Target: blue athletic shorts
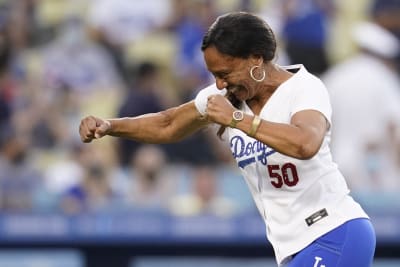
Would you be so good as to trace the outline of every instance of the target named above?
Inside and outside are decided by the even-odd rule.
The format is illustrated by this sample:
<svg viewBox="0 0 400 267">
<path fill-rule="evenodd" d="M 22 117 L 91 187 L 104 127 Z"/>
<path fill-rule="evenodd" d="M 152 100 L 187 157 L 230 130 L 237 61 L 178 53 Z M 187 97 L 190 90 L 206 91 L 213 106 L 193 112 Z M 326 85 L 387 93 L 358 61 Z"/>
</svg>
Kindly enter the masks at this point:
<svg viewBox="0 0 400 267">
<path fill-rule="evenodd" d="M 368 267 L 372 266 L 376 243 L 376 238 L 374 229 L 369 219 L 363 218 L 351 220 L 338 227 L 319 238 L 298 253 L 293 256 L 292 260 L 287 263 L 286 267 Z"/>
</svg>

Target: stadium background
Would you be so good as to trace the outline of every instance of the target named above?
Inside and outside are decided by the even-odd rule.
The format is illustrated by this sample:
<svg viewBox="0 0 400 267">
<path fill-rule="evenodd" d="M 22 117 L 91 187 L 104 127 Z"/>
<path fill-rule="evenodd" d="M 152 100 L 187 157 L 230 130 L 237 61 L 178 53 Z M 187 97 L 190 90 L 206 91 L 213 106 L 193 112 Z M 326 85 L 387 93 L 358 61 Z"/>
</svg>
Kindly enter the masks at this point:
<svg viewBox="0 0 400 267">
<path fill-rule="evenodd" d="M 202 34 L 218 14 L 236 10 L 252 11 L 264 17 L 276 32 L 280 44 L 277 62 L 288 65 L 295 56 L 311 70 L 322 77 L 330 69 L 360 52 L 352 37 L 352 27 L 362 20 L 370 20 L 370 0 L 349 1 L 333 0 L 320 1 L 229 0 L 149 0 L 145 1 L 115 0 L 1 0 L 0 7 L 0 266 L 14 267 L 92 267 L 115 266 L 127 267 L 190 266 L 275 266 L 272 250 L 265 237 L 263 224 L 244 183 L 234 165 L 226 146 L 215 137 L 215 128 L 202 132 L 178 144 L 153 146 L 109 138 L 82 145 L 78 133 L 79 119 L 88 114 L 104 117 L 131 116 L 161 110 L 192 98 L 198 89 L 212 81 L 204 66 L 199 48 Z M 371 217 L 376 228 L 378 239 L 375 267 L 400 267 L 400 159 L 400 142 L 394 137 L 389 144 L 391 159 L 397 159 L 390 175 L 378 169 L 393 163 L 379 160 L 365 162 L 362 168 L 372 170 L 366 175 L 359 173 L 348 179 L 354 197 L 361 202 Z M 388 5 L 392 13 L 400 10 L 399 1 L 379 0 L 382 10 Z M 369 114 L 365 114 L 364 124 L 368 124 Z"/>
</svg>

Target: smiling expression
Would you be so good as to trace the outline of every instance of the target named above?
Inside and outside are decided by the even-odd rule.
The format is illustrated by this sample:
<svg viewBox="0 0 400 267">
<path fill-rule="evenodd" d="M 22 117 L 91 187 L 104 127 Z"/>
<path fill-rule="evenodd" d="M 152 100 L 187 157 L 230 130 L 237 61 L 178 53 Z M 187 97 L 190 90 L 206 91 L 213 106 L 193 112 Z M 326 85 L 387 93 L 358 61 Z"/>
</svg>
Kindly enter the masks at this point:
<svg viewBox="0 0 400 267">
<path fill-rule="evenodd" d="M 208 70 L 212 73 L 216 80 L 216 85 L 218 89 L 223 89 L 225 88 L 234 95 L 238 100 L 243 101 L 253 98 L 255 93 L 253 88 L 254 84 L 249 75 L 250 67 L 256 65 L 257 59 L 253 58 L 245 59 L 230 56 L 219 52 L 213 45 L 204 50 L 204 57 Z"/>
</svg>

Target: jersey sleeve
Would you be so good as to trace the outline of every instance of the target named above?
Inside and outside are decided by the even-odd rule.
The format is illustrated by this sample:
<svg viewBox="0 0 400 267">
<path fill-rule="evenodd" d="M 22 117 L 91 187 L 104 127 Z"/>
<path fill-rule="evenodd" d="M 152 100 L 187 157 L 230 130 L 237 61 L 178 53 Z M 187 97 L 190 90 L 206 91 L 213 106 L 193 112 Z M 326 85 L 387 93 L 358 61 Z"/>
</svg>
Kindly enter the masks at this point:
<svg viewBox="0 0 400 267">
<path fill-rule="evenodd" d="M 291 116 L 300 111 L 305 110 L 316 110 L 322 113 L 331 125 L 332 108 L 330 101 L 329 93 L 328 93 L 327 89 L 320 79 L 314 78 L 306 84 L 301 85 L 297 91 L 294 99 L 291 111 Z"/>
<path fill-rule="evenodd" d="M 201 115 L 205 115 L 206 113 L 207 104 L 208 96 L 216 94 L 220 94 L 224 95 L 226 92 L 226 90 L 220 90 L 215 86 L 217 85 L 213 84 L 199 91 L 197 95 L 194 100 L 195 105 L 197 109 Z"/>
</svg>

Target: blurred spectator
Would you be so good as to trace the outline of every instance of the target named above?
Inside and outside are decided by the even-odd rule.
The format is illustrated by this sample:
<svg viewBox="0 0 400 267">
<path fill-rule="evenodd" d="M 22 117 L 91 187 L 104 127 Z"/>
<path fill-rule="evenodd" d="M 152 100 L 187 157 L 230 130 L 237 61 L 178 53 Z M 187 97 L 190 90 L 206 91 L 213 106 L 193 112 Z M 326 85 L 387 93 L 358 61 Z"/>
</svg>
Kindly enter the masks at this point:
<svg viewBox="0 0 400 267">
<path fill-rule="evenodd" d="M 57 149 L 69 145 L 77 140 L 76 131 L 77 118 L 79 117 L 80 106 L 79 105 L 78 92 L 72 90 L 69 86 L 64 85 L 59 88 L 53 88 L 49 91 L 34 86 L 31 88 L 22 87 L 14 102 L 13 119 L 18 132 L 26 138 L 30 140 L 30 145 L 32 149 L 36 149 L 40 151 L 52 149 Z"/>
<path fill-rule="evenodd" d="M 400 114 L 400 82 L 396 74 L 395 59 L 398 55 L 400 47 L 398 39 L 381 25 L 373 21 L 360 23 L 353 31 L 354 40 L 359 48 L 359 52 L 351 58 L 331 68 L 323 77 L 326 85 L 331 95 L 333 109 L 332 150 L 334 158 L 338 163 L 351 187 L 354 191 L 361 190 L 374 191 L 387 190 L 398 190 L 400 184 L 399 173 L 400 168 L 399 163 L 396 159 L 400 150 L 399 144 Z"/>
<path fill-rule="evenodd" d="M 9 124 L 11 119 L 12 113 L 12 109 L 14 104 L 16 92 L 18 86 L 14 76 L 11 70 L 13 49 L 13 43 L 10 37 L 9 24 L 10 18 L 9 20 L 10 14 L 9 16 L 10 9 L 9 5 L 3 4 L 0 3 L 0 126 L 4 124 Z"/>
<path fill-rule="evenodd" d="M 154 113 L 164 109 L 165 107 L 161 93 L 161 90 L 164 89 L 161 80 L 159 66 L 151 62 L 141 62 L 131 74 L 130 82 L 127 87 L 128 91 L 118 111 L 118 117 L 129 117 L 141 115 L 147 113 Z M 118 141 L 118 154 L 120 163 L 122 166 L 126 166 L 130 164 L 130 161 L 136 151 L 142 144 L 136 142 L 132 140 L 122 139 Z"/>
<path fill-rule="evenodd" d="M 41 173 L 32 165 L 28 159 L 28 144 L 25 140 L 18 136 L 10 125 L 2 125 L 0 133 L 0 209 L 4 211 L 13 212 L 29 212 L 35 209 L 36 196 L 39 191 L 43 187 L 41 183 Z"/>
<path fill-rule="evenodd" d="M 61 87 L 64 84 L 71 88 L 82 93 L 87 93 L 97 89 L 110 89 L 120 82 L 120 78 L 107 52 L 100 46 L 95 43 L 90 41 L 86 35 L 83 20 L 78 17 L 72 16 L 66 18 L 61 26 L 60 31 L 55 40 L 42 49 L 43 65 L 43 74 L 48 87 L 55 88 Z"/>
<path fill-rule="evenodd" d="M 372 5 L 371 12 L 375 21 L 389 31 L 394 34 L 400 43 L 400 1 L 396 0 L 375 0 Z M 397 65 L 397 71 L 400 76 L 400 52 L 396 59 Z"/>
<path fill-rule="evenodd" d="M 391 32 L 400 40 L 400 22 L 399 18 L 400 10 L 400 2 L 397 0 L 374 0 L 371 8 L 371 12 L 373 16 L 374 21 L 386 29 Z"/>
<path fill-rule="evenodd" d="M 193 167 L 193 173 L 190 177 L 191 186 L 189 187 L 189 191 L 184 194 L 177 195 L 170 200 L 170 210 L 172 214 L 179 216 L 213 215 L 218 216 L 230 216 L 236 213 L 236 209 L 235 204 L 229 199 L 223 196 L 222 192 L 219 188 L 218 178 L 214 168 L 206 166 Z"/>
<path fill-rule="evenodd" d="M 30 0 L 21 0 L 19 1 L 9 1 L 8 6 L 9 10 L 7 19 L 8 21 L 7 25 L 7 29 L 10 39 L 12 43 L 12 47 L 13 55 L 15 55 L 29 47 L 35 43 L 35 35 L 33 34 L 37 28 L 37 22 L 35 18 L 35 6 L 34 1 Z"/>
<path fill-rule="evenodd" d="M 165 23 L 171 11 L 170 0 L 133 1 L 125 0 L 95 0 L 90 4 L 89 11 L 89 23 L 93 30 L 96 31 L 100 38 L 107 40 L 110 44 L 123 45 L 129 44 L 129 42 L 136 41 L 157 27 Z"/>
<path fill-rule="evenodd" d="M 10 123 L 11 114 L 12 110 L 11 111 L 12 105 L 13 91 L 15 86 L 14 83 L 10 77 L 9 68 L 9 51 L 7 42 L 6 37 L 3 32 L 0 31 L 0 125 Z"/>
<path fill-rule="evenodd" d="M 176 179 L 175 175 L 171 175 L 168 170 L 166 165 L 167 161 L 165 154 L 158 146 L 152 145 L 144 145 L 137 149 L 136 153 L 132 155 L 130 168 L 127 171 L 124 176 L 119 177 L 119 181 L 115 181 L 115 187 L 118 192 L 120 192 L 128 207 L 142 209 L 140 208 L 151 209 L 165 209 L 167 201 L 174 192 Z"/>
<path fill-rule="evenodd" d="M 327 69 L 329 65 L 326 46 L 328 35 L 329 23 L 335 11 L 332 0 L 282 0 L 283 10 L 283 14 L 282 37 L 285 43 L 285 48 L 291 64 L 304 64 L 309 71 L 315 74 L 321 74 Z"/>
<path fill-rule="evenodd" d="M 66 84 L 60 84 L 60 88 L 54 88 L 53 92 L 47 94 L 47 100 L 44 96 L 39 98 L 45 102 L 34 107 L 38 110 L 36 121 L 32 118 L 35 122 L 33 126 L 31 134 L 32 139 L 32 145 L 36 148 L 46 149 L 53 147 L 55 148 L 60 147 L 67 147 L 74 143 L 77 139 L 74 130 L 76 129 L 77 119 L 80 115 L 79 94 Z"/>
<path fill-rule="evenodd" d="M 90 4 L 88 18 L 88 22 L 91 34 L 93 38 L 106 47 L 114 59 L 115 65 L 124 78 L 128 78 L 126 71 L 128 65 L 125 59 L 125 50 L 131 43 L 139 41 L 148 33 L 160 26 L 163 25 L 169 16 L 171 9 L 169 0 L 136 1 L 126 0 L 95 0 Z"/>
<path fill-rule="evenodd" d="M 9 103 L 8 98 L 6 94 L 1 87 L 1 84 L 0 87 L 0 125 L 5 125 L 9 122 L 11 114 L 11 109 Z"/>
<path fill-rule="evenodd" d="M 62 194 L 60 202 L 61 210 L 67 214 L 81 214 L 87 212 L 94 212 L 111 211 L 118 206 L 117 204 L 120 198 L 113 192 L 109 179 L 109 174 L 106 167 L 99 162 L 93 163 L 85 168 L 85 173 L 81 182 L 69 188 Z"/>
<path fill-rule="evenodd" d="M 89 146 L 85 147 L 80 144 L 75 144 L 65 149 L 66 153 L 58 158 L 54 157 L 49 165 L 44 168 L 44 185 L 47 191 L 53 196 L 58 197 L 70 188 L 80 183 L 83 179 L 85 166 L 90 164 L 88 158 L 95 152 Z"/>
<path fill-rule="evenodd" d="M 199 1 L 174 1 L 182 5 L 178 10 L 182 13 L 178 14 L 179 19 L 175 19 L 172 25 L 168 25 L 175 31 L 178 44 L 178 48 L 174 71 L 177 75 L 179 77 L 182 89 L 188 90 L 190 95 L 192 90 L 198 89 L 210 80 L 209 74 L 203 61 L 203 55 L 201 51 L 201 44 L 204 33 L 217 15 L 215 1 L 207 0 L 201 0 Z M 175 14 L 171 14 L 175 18 Z"/>
</svg>

